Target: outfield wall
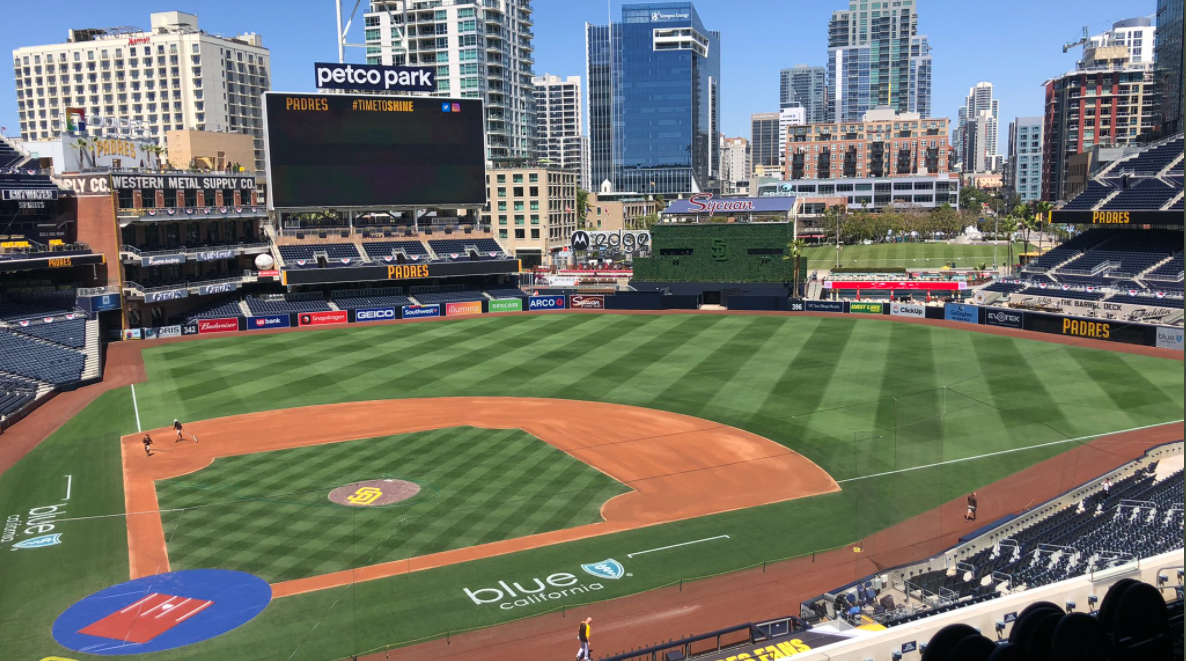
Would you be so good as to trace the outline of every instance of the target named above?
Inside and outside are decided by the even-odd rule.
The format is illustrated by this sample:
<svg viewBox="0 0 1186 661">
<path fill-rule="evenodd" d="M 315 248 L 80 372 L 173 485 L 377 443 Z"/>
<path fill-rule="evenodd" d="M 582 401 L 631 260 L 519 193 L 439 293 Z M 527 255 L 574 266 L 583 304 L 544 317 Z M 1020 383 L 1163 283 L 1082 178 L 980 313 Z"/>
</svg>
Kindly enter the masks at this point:
<svg viewBox="0 0 1186 661">
<path fill-rule="evenodd" d="M 697 310 L 702 300 L 695 295 L 664 295 L 660 292 L 645 291 L 611 294 L 552 294 L 467 302 L 401 306 L 197 320 L 186 324 L 151 328 L 125 328 L 123 338 L 127 340 L 149 340 L 199 335 L 203 336 L 274 329 L 336 326 L 384 321 L 473 316 L 491 313 L 529 312 L 544 313 L 569 310 L 622 311 Z M 1183 351 L 1183 328 L 964 304 L 926 305 L 885 301 L 842 301 L 791 299 L 775 296 L 735 295 L 729 298 L 729 309 L 736 311 L 775 311 L 887 316 L 937 320 L 988 326 Z"/>
</svg>

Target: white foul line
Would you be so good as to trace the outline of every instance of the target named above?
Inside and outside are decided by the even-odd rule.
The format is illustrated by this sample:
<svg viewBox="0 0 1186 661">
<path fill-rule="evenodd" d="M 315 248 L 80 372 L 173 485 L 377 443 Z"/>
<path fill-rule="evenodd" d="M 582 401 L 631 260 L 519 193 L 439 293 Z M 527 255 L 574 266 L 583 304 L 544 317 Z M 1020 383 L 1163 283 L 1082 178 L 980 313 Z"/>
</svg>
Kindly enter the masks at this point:
<svg viewBox="0 0 1186 661">
<path fill-rule="evenodd" d="M 838 480 L 837 484 L 902 473 L 996 456 L 1028 450 L 1056 445 L 1083 441 L 1108 436 L 1142 430 L 1165 425 L 1180 423 L 1184 420 L 1178 420 L 1146 425 L 1118 431 L 1089 435 L 1076 438 L 1066 439 L 979 455 L 890 471 Z"/>
<path fill-rule="evenodd" d="M 727 534 L 714 537 L 690 541 L 682 543 L 661 547 L 628 554 L 627 555 L 628 558 L 648 553 L 676 548 L 693 544 L 721 539 L 728 539 L 731 537 Z"/>
<path fill-rule="evenodd" d="M 134 384 L 130 384 L 136 420 L 137 428 L 137 432 L 142 431 L 141 427 L 140 418 L 138 410 L 138 405 L 135 391 Z"/>
<path fill-rule="evenodd" d="M 66 494 L 64 500 L 69 500 L 71 496 L 72 488 L 72 475 L 67 475 L 67 483 Z"/>
</svg>

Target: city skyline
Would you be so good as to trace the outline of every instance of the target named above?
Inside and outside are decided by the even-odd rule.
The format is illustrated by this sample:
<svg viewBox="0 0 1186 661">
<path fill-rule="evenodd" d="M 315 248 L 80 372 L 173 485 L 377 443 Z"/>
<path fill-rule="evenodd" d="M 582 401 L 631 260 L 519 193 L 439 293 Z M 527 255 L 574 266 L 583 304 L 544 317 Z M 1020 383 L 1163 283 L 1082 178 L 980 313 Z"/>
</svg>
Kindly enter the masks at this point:
<svg viewBox="0 0 1186 661">
<path fill-rule="evenodd" d="M 1010 0 L 990 11 L 976 13 L 977 34 L 998 33 L 992 52 L 963 49 L 963 28 L 970 14 L 966 8 L 925 0 L 919 0 L 919 32 L 929 38 L 934 64 L 931 115 L 954 120 L 971 81 L 992 80 L 1001 105 L 1002 125 L 1014 117 L 1042 114 L 1042 81 L 1074 68 L 1082 49 L 1061 53 L 1062 43 L 1076 40 L 1084 24 L 1092 35 L 1104 31 L 1116 20 L 1154 14 L 1157 4 L 1151 0 L 1129 9 L 1101 0 L 1086 0 L 1069 13 L 1062 8 Z M 785 49 L 771 57 L 770 41 L 787 36 L 786 22 L 745 19 L 787 10 L 787 4 L 764 0 L 744 0 L 738 4 L 700 3 L 697 8 L 705 22 L 721 32 L 721 131 L 727 136 L 748 137 L 750 114 L 779 109 L 779 70 L 802 63 L 820 67 L 826 63 L 828 21 L 832 12 L 846 9 L 848 2 L 794 3 L 795 32 Z M 273 57 L 273 90 L 312 91 L 312 61 L 336 61 L 333 3 L 328 0 L 298 0 L 291 13 L 278 14 L 268 7 L 221 1 L 197 3 L 179 9 L 199 15 L 203 28 L 218 34 L 259 33 Z M 584 76 L 584 23 L 605 24 L 608 10 L 618 15 L 622 2 L 535 0 L 535 75 Z M 8 19 L 23 28 L 0 35 L 0 46 L 9 52 L 18 47 L 64 41 L 70 28 L 146 24 L 147 13 L 173 8 L 145 0 L 128 0 L 114 14 L 110 8 L 68 0 L 51 16 L 33 4 L 8 7 Z M 0 87 L 0 123 L 13 136 L 19 129 L 12 73 Z M 362 9 L 350 31 L 350 43 L 363 43 Z M 347 62 L 365 62 L 364 49 L 347 49 Z M 998 151 L 1005 154 L 1007 135 L 999 130 Z M 1030 19 L 1017 22 L 1017 12 L 1022 12 Z"/>
</svg>

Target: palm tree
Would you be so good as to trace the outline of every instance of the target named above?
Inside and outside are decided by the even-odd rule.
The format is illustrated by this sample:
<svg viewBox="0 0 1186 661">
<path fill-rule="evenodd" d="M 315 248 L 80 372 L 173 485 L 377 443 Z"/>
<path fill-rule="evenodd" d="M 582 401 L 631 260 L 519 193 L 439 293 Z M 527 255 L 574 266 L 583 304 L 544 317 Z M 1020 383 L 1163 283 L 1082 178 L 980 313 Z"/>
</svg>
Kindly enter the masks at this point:
<svg viewBox="0 0 1186 661">
<path fill-rule="evenodd" d="M 88 151 L 93 146 L 93 140 L 81 137 L 76 139 L 76 140 L 72 146 L 79 150 L 79 162 L 80 170 L 85 168 L 85 162 Z"/>
<path fill-rule="evenodd" d="M 800 293 L 798 285 L 799 281 L 800 265 L 800 259 L 807 244 L 804 240 L 796 238 L 788 244 L 789 255 L 782 258 L 785 260 L 792 260 L 793 284 L 794 297 L 799 297 Z"/>
<path fill-rule="evenodd" d="M 1036 213 L 1039 219 L 1039 231 L 1042 231 L 1042 223 L 1050 223 L 1051 217 L 1051 213 L 1054 207 L 1053 204 L 1047 201 L 1040 201 L 1035 204 Z"/>
<path fill-rule="evenodd" d="M 167 153 L 167 148 L 157 144 L 148 144 L 143 148 L 146 153 L 156 157 L 156 165 L 158 170 L 163 170 L 162 156 Z"/>
<path fill-rule="evenodd" d="M 998 230 L 1002 231 L 1006 234 L 1007 238 L 1009 261 L 1009 269 L 1011 273 L 1014 264 L 1013 251 L 1014 244 L 1013 239 L 1014 232 L 1017 232 L 1019 225 L 1019 219 L 1012 215 L 1001 217 L 998 223 Z"/>
</svg>

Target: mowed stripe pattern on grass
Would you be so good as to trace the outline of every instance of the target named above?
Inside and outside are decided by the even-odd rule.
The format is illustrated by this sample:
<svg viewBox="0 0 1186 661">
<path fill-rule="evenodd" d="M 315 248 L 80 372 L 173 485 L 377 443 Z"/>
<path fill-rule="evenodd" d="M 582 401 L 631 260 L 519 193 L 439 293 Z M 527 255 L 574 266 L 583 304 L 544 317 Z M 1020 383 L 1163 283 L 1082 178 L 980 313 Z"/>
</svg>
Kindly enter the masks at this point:
<svg viewBox="0 0 1186 661">
<path fill-rule="evenodd" d="M 173 570 L 214 566 L 251 572 L 273 583 L 601 521 L 600 505 L 629 488 L 521 430 L 494 430 L 460 427 L 217 459 L 211 466 L 191 474 L 157 483 L 163 517 Z M 327 497 L 332 489 L 364 479 L 402 478 L 421 484 L 421 492 L 406 502 L 379 508 L 354 508 L 332 504 Z"/>
</svg>

